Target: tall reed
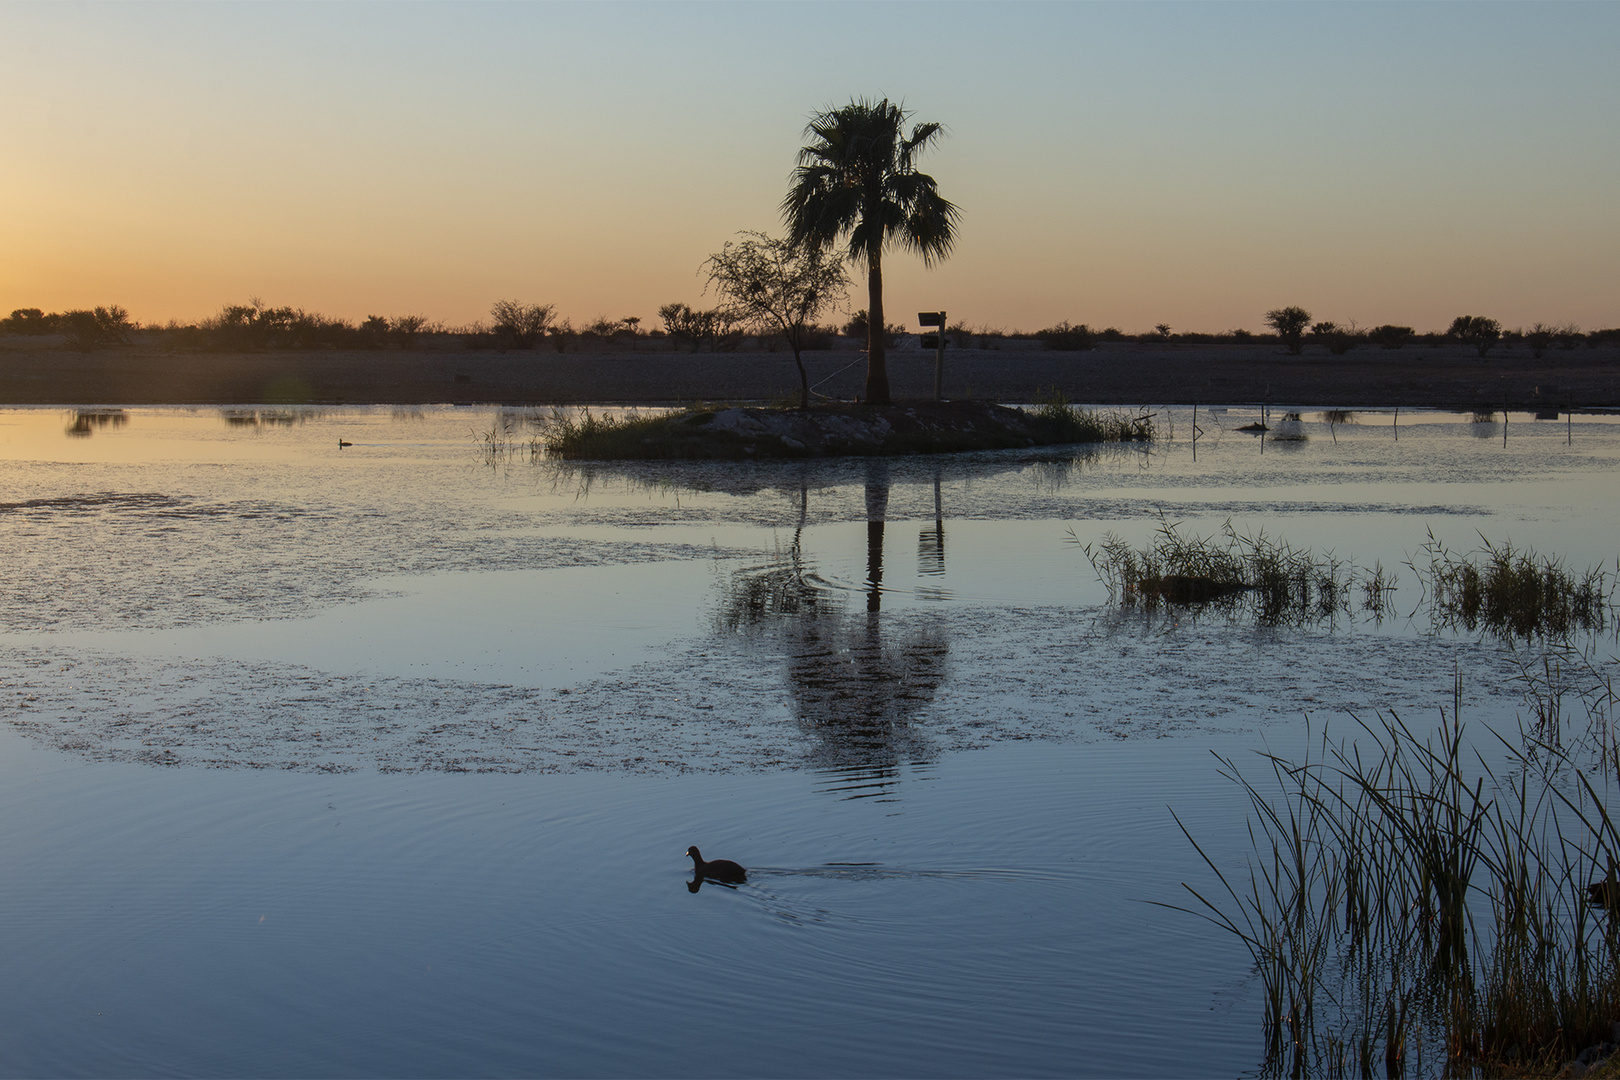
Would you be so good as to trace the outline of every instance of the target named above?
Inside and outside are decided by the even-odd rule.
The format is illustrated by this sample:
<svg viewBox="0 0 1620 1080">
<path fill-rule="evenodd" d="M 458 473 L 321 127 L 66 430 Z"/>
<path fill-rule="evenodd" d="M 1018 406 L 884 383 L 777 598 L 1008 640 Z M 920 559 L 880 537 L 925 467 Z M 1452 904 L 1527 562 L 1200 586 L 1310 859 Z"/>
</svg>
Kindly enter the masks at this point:
<svg viewBox="0 0 1620 1080">
<path fill-rule="evenodd" d="M 1425 738 L 1392 713 L 1372 725 L 1357 720 L 1359 740 L 1333 742 L 1324 730 L 1299 763 L 1263 753 L 1263 779 L 1251 781 L 1231 758 L 1219 758 L 1222 774 L 1237 783 L 1249 801 L 1252 851 L 1246 880 L 1228 875 L 1176 818 L 1220 885 L 1210 896 L 1187 885 L 1195 904 L 1170 906 L 1202 915 L 1242 939 L 1263 987 L 1266 1072 L 1373 1072 L 1380 1056 L 1388 1076 L 1426 1070 L 1417 1057 L 1429 1046 L 1428 1070 L 1443 1074 L 1521 1072 L 1536 1062 L 1560 1061 L 1608 1038 L 1620 1011 L 1620 839 L 1609 810 L 1616 796 L 1614 771 L 1578 769 L 1573 759 L 1530 731 L 1515 742 L 1500 740 L 1507 763 L 1494 769 L 1468 741 L 1454 710 Z M 1594 904 L 1588 886 L 1611 880 L 1616 889 Z"/>
</svg>

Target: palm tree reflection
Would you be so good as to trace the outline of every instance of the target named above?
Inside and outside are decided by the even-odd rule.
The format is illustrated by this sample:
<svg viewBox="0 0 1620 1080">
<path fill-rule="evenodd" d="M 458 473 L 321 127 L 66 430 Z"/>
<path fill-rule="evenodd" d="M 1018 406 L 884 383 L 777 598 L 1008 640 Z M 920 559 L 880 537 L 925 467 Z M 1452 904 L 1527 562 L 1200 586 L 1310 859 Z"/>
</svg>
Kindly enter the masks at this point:
<svg viewBox="0 0 1620 1080">
<path fill-rule="evenodd" d="M 901 764 L 926 758 L 930 751 L 928 736 L 914 721 L 932 700 L 944 677 L 949 644 L 938 625 L 886 626 L 883 610 L 883 543 L 890 482 L 888 462 L 876 459 L 867 466 L 865 479 L 867 551 L 864 612 L 849 612 L 843 593 L 818 576 L 802 551 L 802 534 L 808 511 L 808 485 L 801 482 L 799 519 L 790 548 L 763 565 L 734 572 L 725 589 L 717 622 L 722 629 L 744 633 L 782 653 L 794 717 L 813 740 L 808 759 L 820 768 L 846 772 L 865 786 L 896 776 Z M 942 544 L 942 519 L 935 528 Z"/>
</svg>

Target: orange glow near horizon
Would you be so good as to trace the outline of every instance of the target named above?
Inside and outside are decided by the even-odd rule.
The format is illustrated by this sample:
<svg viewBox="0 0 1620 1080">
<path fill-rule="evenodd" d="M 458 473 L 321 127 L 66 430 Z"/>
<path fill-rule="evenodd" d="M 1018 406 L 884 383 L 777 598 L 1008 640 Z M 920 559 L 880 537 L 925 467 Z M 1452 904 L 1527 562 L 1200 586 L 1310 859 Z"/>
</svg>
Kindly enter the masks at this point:
<svg viewBox="0 0 1620 1080">
<path fill-rule="evenodd" d="M 943 120 L 950 134 L 923 166 L 965 213 L 956 254 L 933 271 L 898 250 L 886 261 L 886 308 L 895 315 L 940 306 L 971 325 L 1030 330 L 1066 319 L 1141 332 L 1162 321 L 1185 330 L 1260 329 L 1265 309 L 1298 303 L 1325 319 L 1441 328 L 1459 313 L 1487 314 L 1510 326 L 1539 322 L 1620 326 L 1620 210 L 1612 196 L 1620 97 L 1599 54 L 1620 27 L 1620 9 L 1125 7 L 982 7 L 930 9 L 958 40 L 976 42 L 971 65 L 870 50 L 819 27 L 814 9 L 616 6 L 327 8 L 14 7 L 0 10 L 0 27 L 21 58 L 0 76 L 0 134 L 11 158 L 0 180 L 0 311 L 121 304 L 143 323 L 190 322 L 250 297 L 347 318 L 415 313 L 460 326 L 485 317 L 496 298 L 553 304 L 576 323 L 635 315 L 651 326 L 662 303 L 705 303 L 698 265 L 742 228 L 781 232 L 777 209 L 809 111 L 866 92 L 879 54 L 919 120 Z M 786 82 L 771 42 L 796 35 L 829 57 L 821 67 Z M 910 21 L 905 9 L 862 9 L 900 34 Z M 1064 43 L 1092 42 L 1081 65 Z M 859 274 L 849 307 L 866 306 Z"/>
</svg>

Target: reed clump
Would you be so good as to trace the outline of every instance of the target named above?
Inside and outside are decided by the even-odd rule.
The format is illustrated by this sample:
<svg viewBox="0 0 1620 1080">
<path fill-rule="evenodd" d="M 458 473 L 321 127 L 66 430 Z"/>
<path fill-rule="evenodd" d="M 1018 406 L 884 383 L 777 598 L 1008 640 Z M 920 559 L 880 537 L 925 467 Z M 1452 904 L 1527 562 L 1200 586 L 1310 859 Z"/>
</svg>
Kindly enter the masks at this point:
<svg viewBox="0 0 1620 1080">
<path fill-rule="evenodd" d="M 1119 442 L 1148 442 L 1154 440 L 1155 432 L 1152 414 L 1144 412 L 1132 414 L 1116 410 L 1101 411 L 1072 405 L 1061 392 L 1054 388 L 1036 395 L 1033 409 L 1025 410 L 1042 444 Z"/>
<path fill-rule="evenodd" d="M 1116 603 L 1151 610 L 1164 605 L 1212 605 L 1231 613 L 1250 609 L 1263 626 L 1331 616 L 1347 608 L 1354 574 L 1347 562 L 1292 548 L 1261 533 L 1254 536 L 1239 534 L 1228 520 L 1218 536 L 1203 537 L 1182 532 L 1179 524 L 1162 518 L 1151 543 L 1140 550 L 1110 532 L 1099 543 L 1080 545 Z M 1370 602 L 1385 604 L 1394 580 L 1383 577 Z"/>
<path fill-rule="evenodd" d="M 1263 988 L 1266 1073 L 1372 1075 L 1380 1063 L 1386 1074 L 1548 1075 L 1585 1049 L 1609 1042 L 1620 1010 L 1620 840 L 1609 811 L 1616 794 L 1613 770 L 1580 769 L 1568 754 L 1530 734 L 1508 749 L 1506 765 L 1493 770 L 1469 744 L 1454 708 L 1431 736 L 1421 738 L 1395 714 L 1359 726 L 1360 743 L 1321 740 L 1298 762 L 1263 753 L 1263 780 L 1252 780 L 1229 758 L 1219 758 L 1222 773 L 1241 788 L 1250 805 L 1252 853 L 1246 878 L 1221 868 L 1176 819 L 1215 875 L 1219 888 L 1208 896 L 1186 885 L 1195 902 L 1186 908 L 1236 935 L 1248 949 Z"/>
<path fill-rule="evenodd" d="M 1566 569 L 1559 559 L 1538 555 L 1532 550 L 1517 551 L 1507 544 L 1494 545 L 1483 537 L 1481 551 L 1457 556 L 1440 544 L 1431 533 L 1425 547 L 1434 613 L 1440 622 L 1473 631 L 1481 627 L 1502 636 L 1528 639 L 1535 637 L 1566 638 L 1578 630 L 1589 631 L 1605 629 L 1613 587 L 1606 572 L 1595 567 L 1578 574 Z"/>
<path fill-rule="evenodd" d="M 716 413 L 713 408 L 694 406 L 673 412 L 598 414 L 587 408 L 576 412 L 557 409 L 541 423 L 536 445 L 553 458 L 569 460 L 590 459 L 675 459 L 713 457 L 730 447 L 737 458 L 746 456 L 744 439 L 729 432 L 711 430 L 706 426 Z"/>
</svg>

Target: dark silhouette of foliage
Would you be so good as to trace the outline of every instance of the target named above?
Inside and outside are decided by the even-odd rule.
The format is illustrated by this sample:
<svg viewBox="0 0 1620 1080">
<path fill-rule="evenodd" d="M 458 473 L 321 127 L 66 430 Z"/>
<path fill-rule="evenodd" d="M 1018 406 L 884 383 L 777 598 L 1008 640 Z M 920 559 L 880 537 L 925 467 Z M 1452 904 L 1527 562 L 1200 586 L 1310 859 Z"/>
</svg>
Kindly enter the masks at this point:
<svg viewBox="0 0 1620 1080">
<path fill-rule="evenodd" d="M 1271 326 L 1291 355 L 1300 355 L 1302 351 L 1304 331 L 1310 323 L 1311 313 L 1295 305 L 1268 311 L 1264 317 L 1267 325 Z"/>
<path fill-rule="evenodd" d="M 268 307 L 256 296 L 246 304 L 226 305 L 218 315 L 201 321 L 199 329 L 207 343 L 215 348 L 247 350 L 274 348 L 342 347 L 356 344 L 357 329 L 348 322 L 290 307 Z"/>
<path fill-rule="evenodd" d="M 1365 338 L 1365 333 L 1357 329 L 1353 322 L 1347 327 L 1343 327 L 1331 321 L 1321 321 L 1311 327 L 1311 337 L 1321 344 L 1333 355 L 1343 355 L 1360 344 Z"/>
<path fill-rule="evenodd" d="M 43 335 L 57 332 L 58 314 L 47 315 L 42 309 L 37 308 L 14 309 L 8 318 L 0 321 L 0 325 L 6 332 L 25 335 Z"/>
<path fill-rule="evenodd" d="M 866 309 L 862 308 L 853 313 L 849 320 L 842 325 L 841 331 L 845 336 L 861 340 L 869 340 L 869 317 Z M 907 333 L 906 327 L 900 324 L 888 323 L 884 337 L 884 344 L 890 347 L 894 345 L 898 337 Z"/>
<path fill-rule="evenodd" d="M 134 328 L 129 320 L 127 311 L 118 305 L 100 306 L 90 310 L 71 310 L 54 316 L 57 330 L 65 335 L 68 345 L 80 351 L 88 351 L 101 345 L 130 343 L 128 335 Z"/>
<path fill-rule="evenodd" d="M 1094 349 L 1097 343 L 1097 335 L 1085 324 L 1073 325 L 1066 320 L 1056 325 L 1039 331 L 1035 335 L 1050 351 L 1088 351 Z"/>
<path fill-rule="evenodd" d="M 1368 340 L 1383 350 L 1397 350 L 1413 340 L 1414 332 L 1413 327 L 1391 324 L 1383 324 L 1367 332 Z"/>
<path fill-rule="evenodd" d="M 498 347 L 531 350 L 553 329 L 554 305 L 524 304 L 514 300 L 498 300 L 491 306 L 491 314 Z"/>
<path fill-rule="evenodd" d="M 866 267 L 869 293 L 868 360 L 865 401 L 876 406 L 892 403 L 885 358 L 882 254 L 891 239 L 919 255 L 928 267 L 951 254 L 960 210 L 939 194 L 933 177 L 916 170 L 915 160 L 943 133 L 938 123 L 914 124 L 908 137 L 902 130 L 911 113 L 885 99 L 875 102 L 858 98 L 845 106 L 816 113 L 804 131 L 811 141 L 801 149 L 789 191 L 782 204 L 791 244 L 830 248 L 847 235 L 847 258 Z"/>
<path fill-rule="evenodd" d="M 1456 317 L 1447 331 L 1447 336 L 1461 343 L 1475 347 L 1480 357 L 1484 358 L 1502 337 L 1500 324 L 1497 320 L 1484 317 L 1467 315 Z"/>
<path fill-rule="evenodd" d="M 683 342 L 689 344 L 692 352 L 696 352 L 705 344 L 713 351 L 731 351 L 740 344 L 741 334 L 737 331 L 735 320 L 731 313 L 723 309 L 699 310 L 682 303 L 670 303 L 659 308 L 658 314 L 663 323 L 665 332 L 678 347 Z"/>
<path fill-rule="evenodd" d="M 812 334 L 814 319 L 824 311 L 845 301 L 849 281 L 843 268 L 823 246 L 809 245 L 796 247 L 761 232 L 744 231 L 740 241 L 729 241 L 706 261 L 709 283 L 717 287 L 729 317 L 736 321 L 765 324 L 771 333 L 781 333 L 792 351 L 801 382 L 800 408 L 809 407 L 809 382 L 801 355 Z"/>
</svg>

